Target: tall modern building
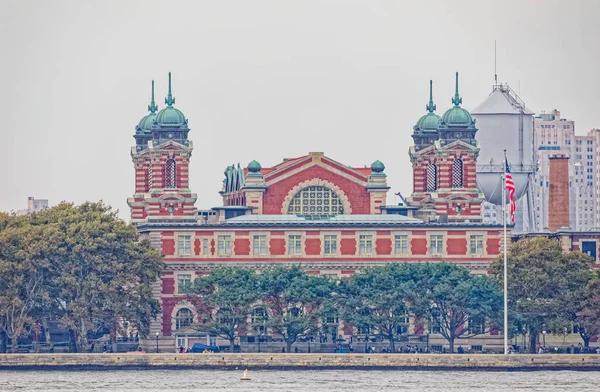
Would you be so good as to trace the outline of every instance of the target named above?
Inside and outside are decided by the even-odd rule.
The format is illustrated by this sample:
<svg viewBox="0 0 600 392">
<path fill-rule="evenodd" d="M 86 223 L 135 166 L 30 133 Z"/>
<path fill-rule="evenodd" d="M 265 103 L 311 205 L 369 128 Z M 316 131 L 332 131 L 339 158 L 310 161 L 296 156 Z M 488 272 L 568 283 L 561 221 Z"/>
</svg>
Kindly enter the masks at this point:
<svg viewBox="0 0 600 392">
<path fill-rule="evenodd" d="M 599 158 L 597 154 L 598 143 L 600 139 L 600 130 L 593 129 L 586 135 L 575 135 L 575 122 L 561 117 L 560 112 L 556 109 L 549 113 L 542 113 L 534 118 L 534 139 L 537 157 L 537 171 L 535 176 L 534 193 L 535 197 L 536 231 L 548 231 L 549 202 L 550 170 L 550 157 L 563 154 L 569 157 L 569 202 L 564 207 L 569 209 L 570 217 L 570 228 L 576 231 L 586 231 L 600 227 L 600 221 L 598 201 L 598 164 Z"/>
</svg>

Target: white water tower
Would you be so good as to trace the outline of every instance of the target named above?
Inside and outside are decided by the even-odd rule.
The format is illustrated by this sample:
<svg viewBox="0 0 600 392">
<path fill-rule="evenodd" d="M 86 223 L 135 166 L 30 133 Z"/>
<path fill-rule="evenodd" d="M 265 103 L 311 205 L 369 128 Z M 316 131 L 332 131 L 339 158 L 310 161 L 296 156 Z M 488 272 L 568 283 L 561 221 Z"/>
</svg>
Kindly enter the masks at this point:
<svg viewBox="0 0 600 392">
<path fill-rule="evenodd" d="M 471 111 L 472 116 L 476 121 L 476 126 L 478 130 L 476 137 L 480 144 L 480 150 L 477 167 L 477 179 L 478 187 L 484 194 L 488 202 L 498 206 L 502 204 L 503 183 L 501 177 L 503 171 L 504 149 L 506 149 L 507 158 L 516 189 L 515 196 L 517 200 L 525 196 L 523 202 L 517 204 L 517 212 L 515 218 L 515 232 L 523 232 L 534 226 L 533 201 L 531 186 L 536 165 L 534 158 L 533 127 L 533 118 L 534 112 L 526 108 L 525 104 L 507 84 L 493 85 L 493 91 L 481 104 Z"/>
</svg>

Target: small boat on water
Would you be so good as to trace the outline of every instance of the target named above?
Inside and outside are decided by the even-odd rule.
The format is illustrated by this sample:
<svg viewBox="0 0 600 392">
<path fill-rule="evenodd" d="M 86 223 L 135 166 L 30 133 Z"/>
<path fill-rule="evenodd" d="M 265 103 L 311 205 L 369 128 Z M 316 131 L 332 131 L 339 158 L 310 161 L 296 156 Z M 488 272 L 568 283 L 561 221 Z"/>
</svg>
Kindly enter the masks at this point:
<svg viewBox="0 0 600 392">
<path fill-rule="evenodd" d="M 248 381 L 252 379 L 249 376 L 247 368 L 246 370 L 245 369 L 241 378 L 239 379 L 243 381 Z"/>
</svg>

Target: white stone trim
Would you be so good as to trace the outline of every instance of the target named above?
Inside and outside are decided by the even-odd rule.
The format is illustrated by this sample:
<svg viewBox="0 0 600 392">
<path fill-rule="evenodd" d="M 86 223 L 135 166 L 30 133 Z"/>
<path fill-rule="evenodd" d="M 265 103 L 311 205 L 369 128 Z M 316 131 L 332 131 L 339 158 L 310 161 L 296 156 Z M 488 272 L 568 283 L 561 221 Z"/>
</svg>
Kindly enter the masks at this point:
<svg viewBox="0 0 600 392">
<path fill-rule="evenodd" d="M 195 306 L 190 302 L 186 300 L 182 300 L 175 305 L 171 313 L 171 330 L 173 334 L 177 330 L 176 325 L 176 315 L 178 311 L 184 308 L 188 309 L 192 312 L 193 318 L 193 323 L 199 322 L 198 314 Z"/>
<path fill-rule="evenodd" d="M 270 246 L 271 234 L 270 236 L 271 231 L 265 231 L 250 231 L 249 235 L 250 247 L 250 256 L 253 257 L 270 257 Z M 263 236 L 265 237 L 266 245 L 266 253 L 264 254 L 254 254 L 254 237 L 256 236 Z"/>
<path fill-rule="evenodd" d="M 466 235 L 465 237 L 467 242 L 466 251 L 467 256 L 475 258 L 488 257 L 487 247 L 487 243 L 488 237 L 487 231 L 466 231 Z M 470 249 L 471 241 L 471 237 L 476 235 L 482 236 L 482 240 L 483 254 L 471 254 Z"/>
<path fill-rule="evenodd" d="M 348 198 L 342 189 L 336 185 L 328 181 L 318 178 L 314 178 L 298 184 L 290 190 L 284 199 L 283 206 L 282 204 L 281 214 L 285 215 L 288 214 L 288 209 L 291 202 L 293 198 L 298 192 L 307 187 L 312 186 L 321 186 L 329 188 L 333 192 L 337 195 L 341 202 L 344 209 L 344 214 L 351 214 L 352 212 L 351 205 Z"/>
<path fill-rule="evenodd" d="M 412 256 L 411 242 L 412 240 L 412 231 L 391 231 L 392 249 L 392 254 L 396 256 Z M 396 253 L 396 236 L 406 236 L 407 238 L 407 249 L 406 253 Z"/>
<path fill-rule="evenodd" d="M 325 231 L 321 230 L 320 232 L 321 250 L 320 255 L 325 258 L 330 257 L 341 257 L 341 240 L 342 238 L 341 231 Z M 336 252 L 332 254 L 325 254 L 325 236 L 336 236 Z"/>
</svg>

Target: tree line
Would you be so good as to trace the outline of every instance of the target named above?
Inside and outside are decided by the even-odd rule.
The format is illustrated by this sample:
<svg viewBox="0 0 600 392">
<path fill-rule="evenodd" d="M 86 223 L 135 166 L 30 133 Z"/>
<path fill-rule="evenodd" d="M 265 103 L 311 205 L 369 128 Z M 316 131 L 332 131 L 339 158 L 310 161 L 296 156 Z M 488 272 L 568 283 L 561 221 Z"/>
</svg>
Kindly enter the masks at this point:
<svg viewBox="0 0 600 392">
<path fill-rule="evenodd" d="M 283 337 L 289 350 L 298 339 L 313 336 L 338 323 L 370 337 L 381 337 L 389 341 L 393 350 L 400 337 L 407 334 L 410 319 L 415 331 L 433 329 L 447 340 L 452 352 L 456 338 L 473 336 L 502 329 L 502 282 L 503 262 L 501 257 L 490 266 L 489 276 L 472 275 L 463 267 L 445 262 L 435 263 L 390 264 L 363 269 L 346 279 L 307 274 L 300 266 L 279 266 L 258 271 L 244 268 L 220 268 L 195 280 L 186 294 L 198 313 L 193 328 L 228 339 L 232 346 L 236 338 L 257 326 Z M 140 239 L 135 227 L 119 219 L 114 211 L 101 202 L 77 205 L 67 203 L 42 211 L 22 216 L 0 212 L 0 353 L 10 345 L 15 352 L 20 337 L 32 334 L 37 326 L 55 322 L 69 332 L 70 351 L 84 351 L 87 347 L 89 333 L 106 330 L 113 338 L 123 333 L 124 319 L 145 337 L 151 321 L 160 314 L 159 302 L 152 298 L 151 285 L 160 278 L 164 265 L 160 252 L 152 248 L 147 240 Z M 535 352 L 541 331 L 566 335 L 575 324 L 587 348 L 592 337 L 600 335 L 600 282 L 597 271 L 592 268 L 593 259 L 579 252 L 564 252 L 559 241 L 542 237 L 515 242 L 510 246 L 508 256 L 509 332 L 512 337 L 527 336 L 530 351 Z"/>
<path fill-rule="evenodd" d="M 101 330 L 109 332 L 113 338 L 120 332 L 123 326 L 122 320 L 126 320 L 142 334 L 147 333 L 150 321 L 160 313 L 160 305 L 151 297 L 151 284 L 158 279 L 164 267 L 160 253 L 151 248 L 148 241 L 140 239 L 135 228 L 117 217 L 116 212 L 101 202 L 95 203 L 88 202 L 77 206 L 65 202 L 55 207 L 23 216 L 0 212 L 0 352 L 5 352 L 8 345 L 16 352 L 19 338 L 31 334 L 42 325 L 47 329 L 49 321 L 58 322 L 59 326 L 69 332 L 70 351 L 84 351 L 88 345 L 88 333 Z"/>
<path fill-rule="evenodd" d="M 189 300 L 197 304 L 198 319 L 194 327 L 200 331 L 228 339 L 232 347 L 237 337 L 247 333 L 250 328 L 264 328 L 282 337 L 289 351 L 297 339 L 321 333 L 328 319 L 344 322 L 366 335 L 379 336 L 389 341 L 392 352 L 399 337 L 408 335 L 409 320 L 414 320 L 414 328 L 423 330 L 432 324 L 447 341 L 452 352 L 456 338 L 479 335 L 497 327 L 502 315 L 502 293 L 499 283 L 488 277 L 470 274 L 465 268 L 444 262 L 432 264 L 390 264 L 369 268 L 344 280 L 323 276 L 307 274 L 300 266 L 280 266 L 257 273 L 253 270 L 233 267 L 216 269 L 210 275 L 199 277 L 188 291 Z M 255 317 L 257 308 L 261 317 Z"/>
<path fill-rule="evenodd" d="M 365 269 L 343 280 L 308 274 L 299 266 L 281 266 L 257 272 L 253 270 L 232 267 L 216 269 L 209 275 L 198 278 L 188 292 L 191 301 L 197 304 L 198 319 L 194 326 L 200 331 L 229 340 L 232 347 L 237 337 L 258 326 L 284 337 L 288 352 L 297 339 L 321 333 L 327 326 L 327 319 L 340 321 L 364 335 L 376 335 L 388 341 L 393 352 L 397 340 L 408 333 L 409 320 L 413 320 L 415 330 L 433 329 L 446 339 L 453 353 L 455 339 L 485 334 L 494 329 L 501 333 L 503 326 L 503 256 L 490 265 L 489 276 L 472 275 L 464 267 L 443 262 L 433 263 L 389 264 Z M 592 269 L 592 258 L 579 252 L 564 252 L 558 240 L 539 237 L 519 241 L 511 245 L 508 256 L 508 275 L 509 335 L 514 338 L 525 334 L 528 338 L 530 352 L 536 352 L 540 332 L 567 334 L 575 325 L 587 348 L 592 336 L 600 335 L 600 280 L 596 271 Z M 256 317 L 256 309 L 260 310 L 260 317 Z"/>
</svg>

